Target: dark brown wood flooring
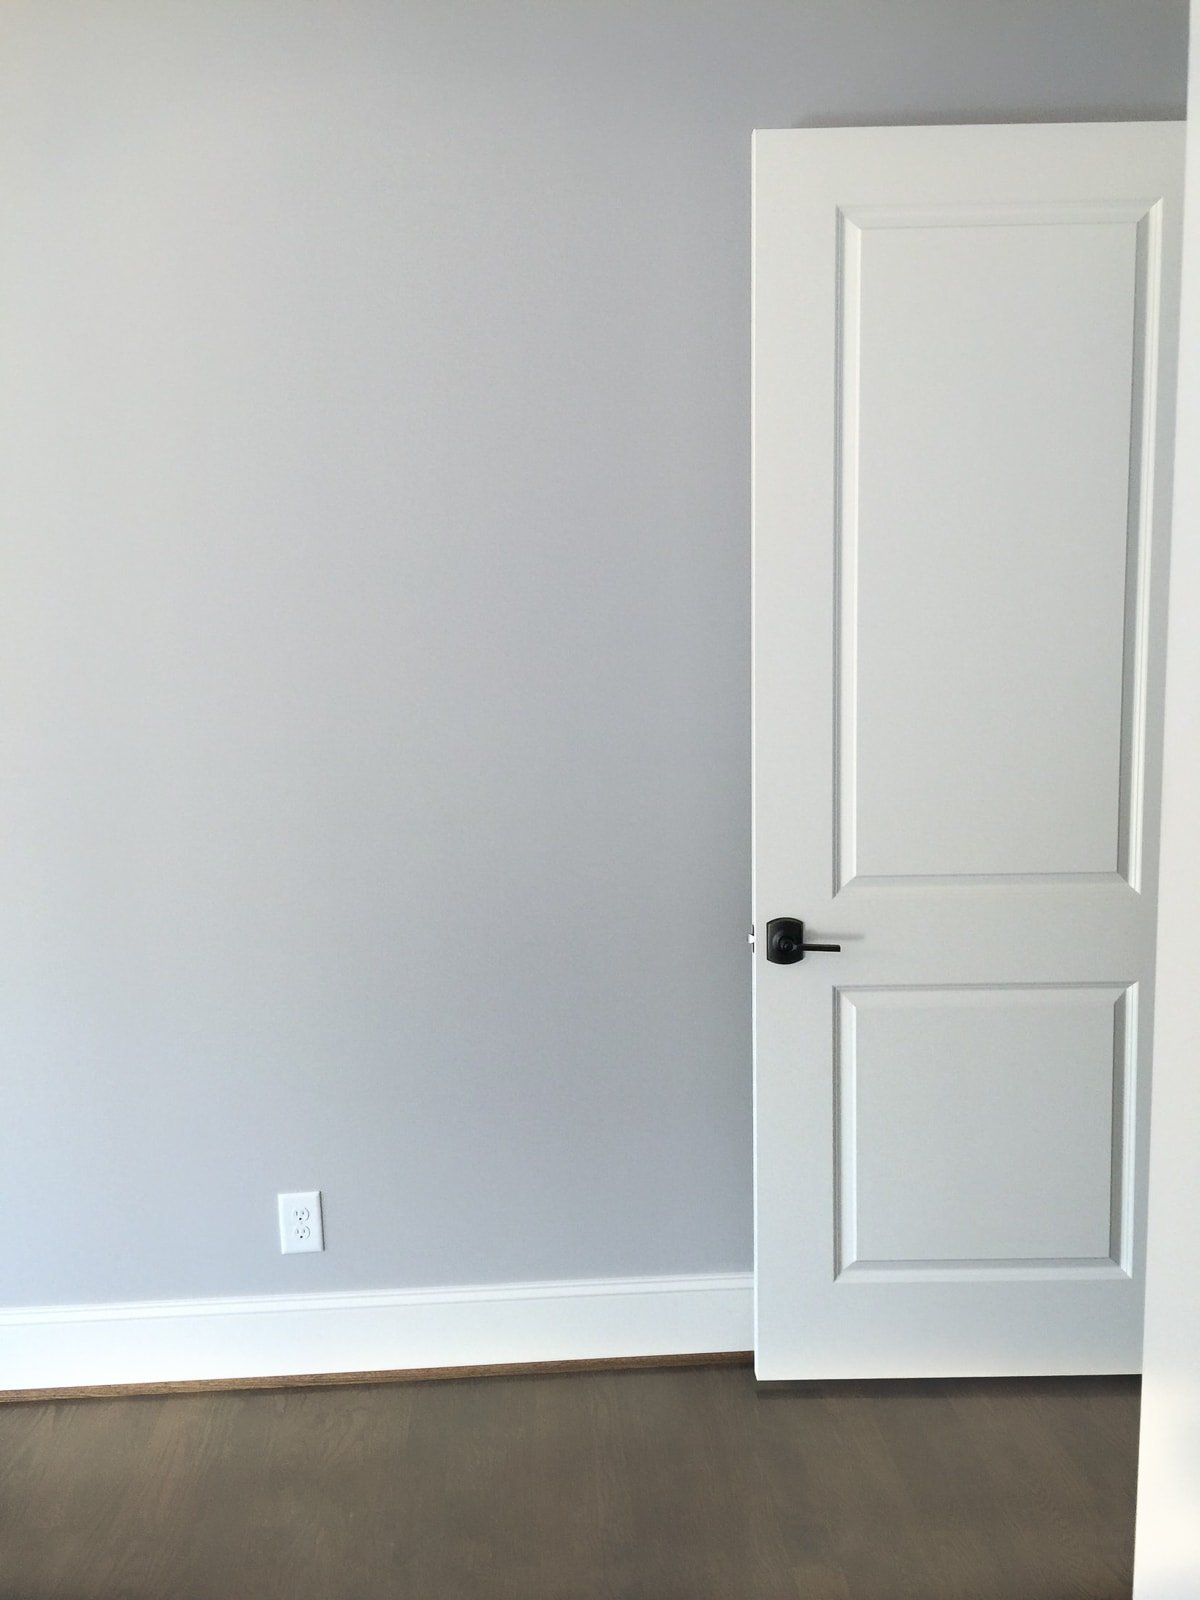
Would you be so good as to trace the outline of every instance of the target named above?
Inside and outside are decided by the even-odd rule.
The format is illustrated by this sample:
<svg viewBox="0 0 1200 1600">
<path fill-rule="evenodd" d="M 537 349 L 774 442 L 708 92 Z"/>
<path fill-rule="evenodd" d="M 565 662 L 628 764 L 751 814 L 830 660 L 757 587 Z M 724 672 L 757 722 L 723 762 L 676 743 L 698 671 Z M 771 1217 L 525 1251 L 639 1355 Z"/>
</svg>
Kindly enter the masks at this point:
<svg viewBox="0 0 1200 1600">
<path fill-rule="evenodd" d="M 0 1407 L 0 1598 L 12 1600 L 477 1600 L 934 1600 L 1129 1600 L 1138 1408 L 1137 1382 L 1127 1379 L 922 1382 L 758 1390 L 749 1369 L 724 1367 L 482 1379 L 369 1387 L 48 1402 Z"/>
</svg>

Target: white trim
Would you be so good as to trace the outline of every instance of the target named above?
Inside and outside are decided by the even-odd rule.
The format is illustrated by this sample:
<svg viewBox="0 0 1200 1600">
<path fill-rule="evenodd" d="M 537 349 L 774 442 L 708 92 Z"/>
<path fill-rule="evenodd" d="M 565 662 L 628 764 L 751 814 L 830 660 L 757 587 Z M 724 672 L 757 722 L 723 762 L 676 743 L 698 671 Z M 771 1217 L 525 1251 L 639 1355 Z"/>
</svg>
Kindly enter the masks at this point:
<svg viewBox="0 0 1200 1600">
<path fill-rule="evenodd" d="M 220 1298 L 0 1309 L 0 1390 L 32 1389 L 666 1355 L 748 1350 L 752 1344 L 752 1274 L 737 1273 L 235 1298 Z"/>
</svg>

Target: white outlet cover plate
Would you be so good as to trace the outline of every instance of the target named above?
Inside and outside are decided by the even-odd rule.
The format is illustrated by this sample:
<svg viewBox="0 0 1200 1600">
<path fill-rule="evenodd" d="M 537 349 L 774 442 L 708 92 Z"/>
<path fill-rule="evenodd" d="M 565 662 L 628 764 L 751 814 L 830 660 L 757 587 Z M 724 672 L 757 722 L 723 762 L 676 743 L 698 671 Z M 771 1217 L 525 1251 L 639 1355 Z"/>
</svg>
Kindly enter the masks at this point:
<svg viewBox="0 0 1200 1600">
<path fill-rule="evenodd" d="M 320 1252 L 324 1250 L 323 1227 L 320 1190 L 304 1192 L 281 1193 L 277 1196 L 281 1249 L 282 1253 Z"/>
</svg>

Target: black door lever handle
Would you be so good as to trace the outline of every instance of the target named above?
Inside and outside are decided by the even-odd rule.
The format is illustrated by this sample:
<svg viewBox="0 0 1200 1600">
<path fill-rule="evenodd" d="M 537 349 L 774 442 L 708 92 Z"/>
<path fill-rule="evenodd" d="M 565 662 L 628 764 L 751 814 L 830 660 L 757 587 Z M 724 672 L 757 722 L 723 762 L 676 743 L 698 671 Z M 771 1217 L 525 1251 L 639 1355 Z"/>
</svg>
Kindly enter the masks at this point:
<svg viewBox="0 0 1200 1600">
<path fill-rule="evenodd" d="M 770 962 L 781 964 L 792 964 L 803 960 L 806 952 L 840 952 L 842 947 L 838 944 L 818 943 L 804 943 L 804 921 L 786 917 L 769 920 L 766 926 L 766 959 Z"/>
</svg>

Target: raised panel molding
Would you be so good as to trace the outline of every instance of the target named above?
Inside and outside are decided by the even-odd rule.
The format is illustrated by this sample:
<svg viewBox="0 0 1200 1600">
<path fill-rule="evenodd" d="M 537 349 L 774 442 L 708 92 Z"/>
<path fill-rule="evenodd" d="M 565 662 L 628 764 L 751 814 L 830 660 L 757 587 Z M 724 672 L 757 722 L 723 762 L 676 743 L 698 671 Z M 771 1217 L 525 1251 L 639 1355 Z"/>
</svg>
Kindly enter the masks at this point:
<svg viewBox="0 0 1200 1600">
<path fill-rule="evenodd" d="M 841 206 L 837 220 L 836 491 L 834 539 L 835 552 L 833 894 L 855 887 L 955 881 L 1123 883 L 1138 891 L 1142 885 L 1147 724 L 1150 573 L 1153 548 L 1154 452 L 1162 263 L 1162 207 L 1157 200 L 1132 199 L 1126 202 L 1049 205 Z M 1132 259 L 1129 284 L 1132 339 L 1114 341 L 1114 359 L 1129 360 L 1128 473 L 1124 507 L 1124 566 L 1119 681 L 1112 694 L 1114 775 L 1100 786 L 1080 768 L 1078 788 L 1096 833 L 1102 826 L 1094 807 L 1111 802 L 1111 849 L 1085 865 L 1040 861 L 975 871 L 951 863 L 943 872 L 927 862 L 920 870 L 863 858 L 861 784 L 872 776 L 862 771 L 859 641 L 861 527 L 864 250 L 872 234 L 897 230 L 1066 229 L 1085 227 L 1128 234 Z M 1068 850 L 1081 850 L 1082 829 L 1065 830 Z M 912 767 L 921 767 L 920 739 L 913 737 Z M 1110 799 L 1093 799 L 1101 788 Z"/>
<path fill-rule="evenodd" d="M 1128 1278 L 1132 1271 L 1138 985 L 1122 984 L 898 986 L 835 990 L 834 1055 L 833 1275 L 838 1282 L 1111 1278 Z M 920 1132 L 887 1118 L 888 1147 L 907 1170 L 881 1173 L 864 1150 L 863 1075 L 872 1073 L 859 1041 L 861 1016 L 904 1016 L 914 1025 L 906 1042 L 895 1028 L 880 1056 L 892 1074 L 913 1062 L 912 1041 L 918 1032 L 927 1038 L 930 1058 L 939 1046 L 935 1030 L 949 1008 L 970 1009 L 970 1043 L 954 1065 L 964 1073 L 974 1072 L 996 1043 L 996 1026 L 1002 1019 L 1016 1044 L 1008 1062 L 984 1061 L 993 1081 L 983 1086 L 983 1105 L 994 1113 L 997 1149 L 1010 1160 L 994 1166 L 979 1114 L 981 1087 L 977 1082 L 963 1102 L 966 1122 L 941 1100 L 928 1103 L 962 1145 L 943 1152 L 947 1174 L 953 1174 L 958 1217 L 946 1224 L 936 1205 L 938 1150 L 919 1150 Z M 921 1213 L 931 1233 L 967 1237 L 972 1204 L 1006 1214 L 1017 1233 L 1046 1228 L 1042 1215 L 1022 1214 L 1022 1206 L 1053 1211 L 1055 1178 L 1029 1165 L 1047 1144 L 1056 1158 L 1074 1164 L 1070 1194 L 1090 1193 L 1092 1213 L 1058 1219 L 1065 1235 L 1104 1234 L 1103 1246 L 1094 1252 L 872 1252 L 871 1231 L 904 1235 L 904 1212 Z M 1054 1057 L 1056 1006 L 1077 1033 L 1081 1013 L 1091 1011 L 1106 1040 L 1103 1057 L 1066 1063 Z M 906 1077 L 875 1094 L 886 1112 L 887 1093 L 910 1116 L 921 1109 L 923 1086 Z M 972 1157 L 981 1174 L 975 1185 L 955 1166 Z M 1021 1046 L 1032 1040 L 1037 1059 L 1021 1061 Z M 985 1028 L 987 1010 L 993 1012 L 991 1038 Z M 953 1080 L 947 1071 L 942 1089 L 952 1093 Z M 1000 1096 L 1011 1084 L 1014 1094 L 1007 1104 Z M 1045 1116 L 1049 1132 L 1041 1138 L 1040 1117 Z M 878 1190 L 873 1200 L 863 1194 L 874 1183 Z M 869 1111 L 879 1123 L 881 1104 Z"/>
</svg>

